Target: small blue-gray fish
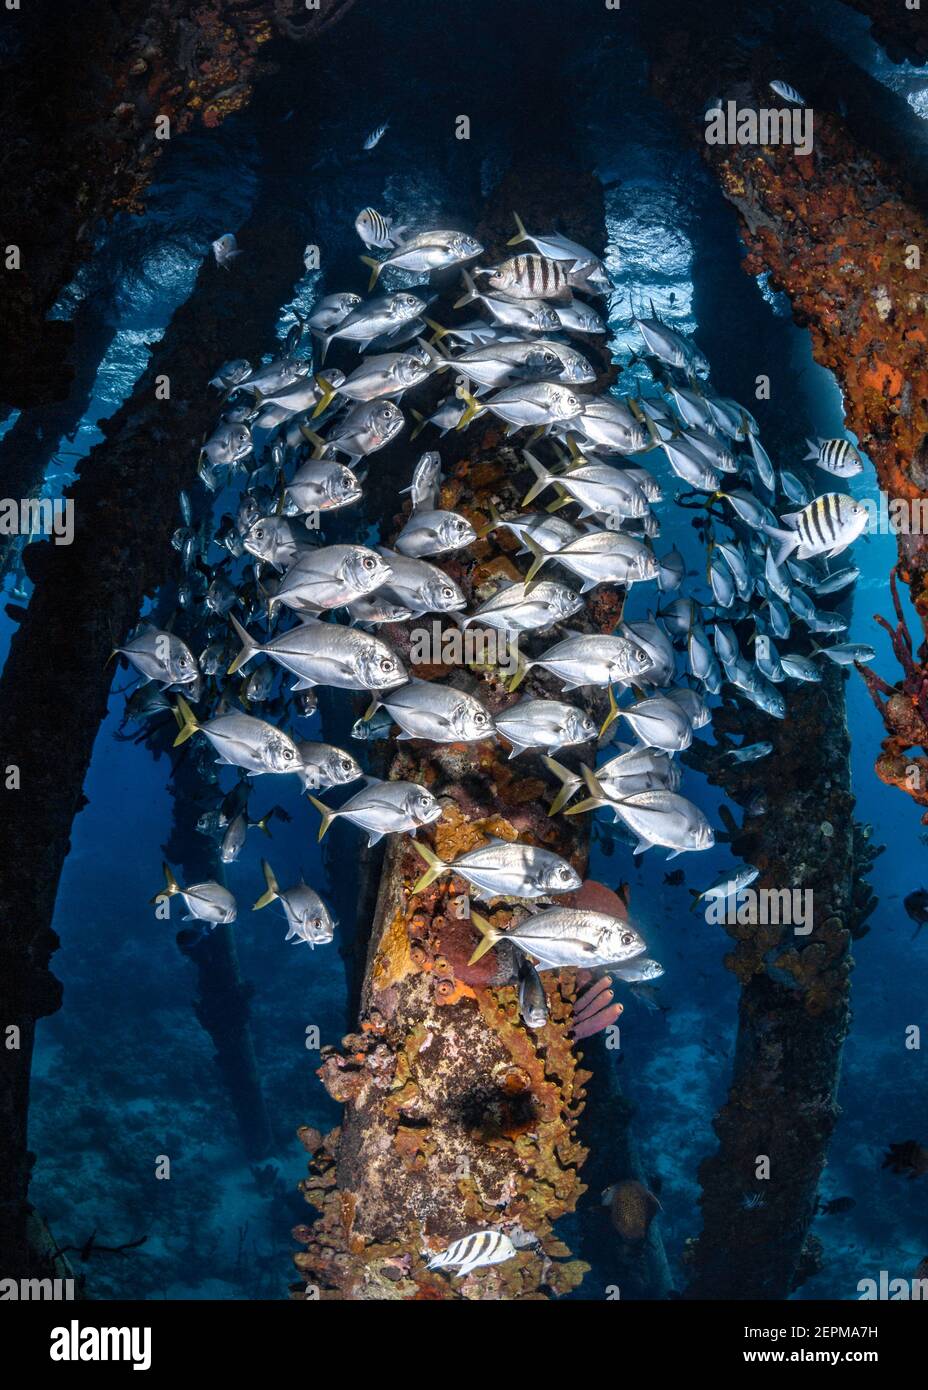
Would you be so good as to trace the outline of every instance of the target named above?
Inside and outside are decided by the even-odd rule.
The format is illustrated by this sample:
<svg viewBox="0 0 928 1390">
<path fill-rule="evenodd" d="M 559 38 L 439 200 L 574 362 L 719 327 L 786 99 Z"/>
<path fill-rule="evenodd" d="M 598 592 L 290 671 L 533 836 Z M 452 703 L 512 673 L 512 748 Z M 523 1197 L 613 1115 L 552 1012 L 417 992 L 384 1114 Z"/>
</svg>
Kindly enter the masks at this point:
<svg viewBox="0 0 928 1390">
<path fill-rule="evenodd" d="M 764 741 L 745 745 L 727 750 L 725 756 L 729 757 L 738 762 L 751 762 L 767 757 L 773 750 L 773 745 L 769 742 Z"/>
<path fill-rule="evenodd" d="M 389 122 L 385 122 L 370 132 L 363 142 L 363 148 L 366 152 L 372 150 L 380 141 L 389 127 Z"/>
<path fill-rule="evenodd" d="M 769 82 L 769 86 L 775 93 L 794 105 L 805 106 L 805 101 L 801 94 L 791 85 L 780 79 L 776 79 Z"/>
<path fill-rule="evenodd" d="M 220 267 L 228 269 L 232 261 L 241 253 L 237 246 L 235 234 L 227 233 L 222 235 L 211 243 L 211 247 L 216 263 Z"/>
<path fill-rule="evenodd" d="M 843 643 L 830 646 L 820 646 L 813 642 L 812 647 L 814 653 L 823 655 L 837 665 L 851 665 L 857 663 L 868 663 L 874 660 L 876 656 L 876 650 L 868 644 L 860 643 Z"/>
</svg>

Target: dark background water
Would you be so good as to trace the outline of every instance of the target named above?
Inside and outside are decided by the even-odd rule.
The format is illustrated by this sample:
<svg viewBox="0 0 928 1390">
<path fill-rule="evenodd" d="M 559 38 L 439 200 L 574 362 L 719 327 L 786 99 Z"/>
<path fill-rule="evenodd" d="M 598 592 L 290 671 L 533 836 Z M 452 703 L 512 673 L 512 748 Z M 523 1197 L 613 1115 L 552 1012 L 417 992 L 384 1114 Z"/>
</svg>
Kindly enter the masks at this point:
<svg viewBox="0 0 928 1390">
<path fill-rule="evenodd" d="M 322 273 L 294 277 L 294 300 L 280 306 L 279 336 L 320 291 L 365 288 L 353 218 L 368 203 L 414 225 L 470 225 L 555 84 L 566 84 L 577 131 L 576 163 L 594 169 L 604 185 L 613 350 L 628 361 L 630 304 L 647 305 L 696 338 L 711 360 L 715 388 L 749 403 L 771 456 L 785 466 L 802 457 L 804 436 L 842 432 L 841 395 L 778 297 L 743 273 L 735 216 L 689 146 L 648 92 L 646 64 L 631 21 L 592 5 L 500 7 L 405 0 L 401 24 L 393 7 L 360 4 L 322 47 L 301 56 L 306 71 L 215 131 L 184 137 L 167 152 L 142 217 L 116 217 L 55 312 L 94 316 L 85 351 L 101 353 L 89 406 L 59 449 L 48 480 L 52 494 L 100 436 L 96 428 L 127 396 L 217 234 L 242 226 L 260 192 L 261 150 L 272 136 L 294 217 L 305 216 L 322 248 Z M 141 746 L 115 740 L 124 702 L 115 696 L 97 744 L 53 923 L 63 942 L 53 967 L 66 986 L 64 1008 L 39 1027 L 32 1109 L 33 1197 L 62 1245 L 81 1246 L 92 1231 L 107 1246 L 148 1236 L 142 1251 L 94 1257 L 83 1267 L 91 1297 L 281 1298 L 289 1281 L 289 1228 L 309 1212 L 294 1187 L 306 1168 L 296 1126 L 332 1127 L 340 1117 L 314 1076 L 318 1055 L 305 1046 L 307 1026 L 336 1043 L 350 1023 L 343 956 L 359 925 L 343 913 L 335 946 L 313 952 L 284 945 L 281 917 L 241 912 L 235 931 L 244 974 L 254 984 L 253 1029 L 276 1145 L 270 1165 L 245 1164 L 205 1036 L 192 1013 L 193 972 L 149 907 L 172 818 L 167 765 Z M 871 768 L 883 729 L 857 677 L 846 685 L 858 816 L 887 848 L 871 875 L 880 902 L 867 937 L 854 947 L 853 1027 L 845 1049 L 840 1118 L 823 1184 L 823 1198 L 853 1196 L 854 1210 L 815 1221 L 827 1255 L 823 1271 L 801 1289 L 801 1297 L 855 1298 L 857 1281 L 882 1269 L 909 1274 L 928 1249 L 928 1214 L 918 1186 L 879 1169 L 888 1142 L 924 1136 L 925 1063 L 903 1046 L 904 1028 L 920 1019 L 928 938 L 914 941 L 901 898 L 919 884 L 925 850 L 913 805 L 876 781 Z M 688 911 L 688 886 L 703 887 L 727 861 L 725 848 L 680 860 L 688 885 L 668 887 L 660 850 L 634 868 L 626 848 L 597 839 L 590 875 L 611 884 L 630 879 L 635 915 L 666 970 L 657 1013 L 626 997 L 620 1079 L 638 1108 L 635 1124 L 649 1173 L 661 1177 L 662 1231 L 677 1278 L 683 1242 L 699 1231 L 697 1165 L 716 1143 L 710 1124 L 727 1091 L 736 1018 L 737 983 L 722 965 L 728 938 Z M 337 827 L 334 853 L 322 862 L 306 807 L 293 805 L 293 822 L 274 825 L 272 843 L 250 839 L 227 881 L 242 904 L 259 896 L 261 853 L 288 874 L 297 867 L 330 899 L 353 877 L 359 839 L 349 827 Z M 894 671 L 889 645 L 871 615 L 885 609 L 894 538 L 876 535 L 854 549 L 860 569 L 850 638 L 877 646 L 879 669 Z M 866 36 L 866 25 L 840 7 L 843 49 L 923 117 L 925 74 L 892 68 Z M 598 1258 L 578 1297 L 602 1298 L 601 1223 L 589 1193 L 569 1237 L 578 1254 Z M 686 516 L 664 503 L 662 543 L 678 543 L 696 570 L 700 555 Z M 718 825 L 718 794 L 687 770 L 686 789 Z M 387 118 L 391 127 L 373 153 L 361 154 L 363 136 Z M 773 398 L 754 405 L 757 374 L 772 376 Z M 471 140 L 452 139 L 454 117 L 471 116 Z M 160 1154 L 173 1158 L 170 1181 L 154 1180 Z M 629 611 L 642 617 L 654 598 L 636 592 Z M 870 469 L 849 490 L 875 495 Z M 227 356 L 238 356 L 232 323 Z M 571 235 L 569 207 L 559 230 Z"/>
</svg>

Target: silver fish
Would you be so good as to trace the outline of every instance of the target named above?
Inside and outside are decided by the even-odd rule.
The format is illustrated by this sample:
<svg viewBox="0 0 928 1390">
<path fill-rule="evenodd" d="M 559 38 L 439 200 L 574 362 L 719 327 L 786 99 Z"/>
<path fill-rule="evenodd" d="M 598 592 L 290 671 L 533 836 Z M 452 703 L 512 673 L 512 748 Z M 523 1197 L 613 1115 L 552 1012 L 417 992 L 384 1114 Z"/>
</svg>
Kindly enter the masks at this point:
<svg viewBox="0 0 928 1390">
<path fill-rule="evenodd" d="M 619 709 L 619 715 L 625 718 L 642 744 L 671 752 L 684 750 L 692 744 L 693 726 L 687 714 L 678 703 L 664 696 L 654 696 L 637 702 L 631 706 Z"/>
<path fill-rule="evenodd" d="M 154 905 L 176 894 L 181 896 L 188 911 L 185 921 L 199 920 L 216 925 L 235 922 L 237 911 L 235 898 L 229 890 L 215 881 L 207 881 L 184 888 L 179 884 L 168 865 L 164 863 L 165 888 L 151 900 Z"/>
<path fill-rule="evenodd" d="M 544 970 L 574 967 L 595 968 L 629 960 L 645 951 L 645 943 L 638 932 L 627 922 L 607 914 L 583 909 L 554 907 L 546 909 L 525 919 L 515 928 L 502 932 L 475 913 L 470 918 L 483 938 L 471 958 L 471 965 L 501 941 L 508 941 L 534 958 Z"/>
<path fill-rule="evenodd" d="M 326 296 L 315 304 L 312 312 L 306 320 L 307 326 L 311 331 L 322 335 L 327 329 L 335 327 L 341 323 L 358 308 L 362 301 L 359 295 L 351 293 L 337 293 Z"/>
<path fill-rule="evenodd" d="M 221 421 L 208 440 L 204 443 L 202 451 L 213 468 L 230 467 L 238 463 L 251 453 L 253 445 L 251 431 L 246 424 Z"/>
<path fill-rule="evenodd" d="M 285 573 L 275 593 L 268 601 L 268 618 L 272 619 L 278 606 L 282 605 L 304 611 L 320 610 L 340 607 L 379 588 L 391 578 L 392 569 L 377 552 L 358 545 L 346 544 L 329 546 L 304 551 Z"/>
<path fill-rule="evenodd" d="M 506 583 L 471 615 L 459 619 L 459 625 L 463 628 L 470 624 L 491 627 L 501 631 L 522 632 L 546 629 L 558 622 L 564 621 L 582 610 L 584 604 L 579 595 L 565 585 L 543 580 L 529 587 L 526 583 Z"/>
<path fill-rule="evenodd" d="M 341 319 L 330 330 L 320 330 L 318 335 L 322 342 L 322 360 L 324 360 L 330 342 L 336 339 L 343 339 L 355 343 L 361 349 L 381 334 L 388 333 L 422 314 L 426 307 L 425 301 L 408 292 L 398 292 L 377 297 L 360 304 Z"/>
<path fill-rule="evenodd" d="M 768 756 L 773 750 L 773 745 L 767 741 L 748 744 L 727 750 L 725 755 L 740 763 L 756 761 Z"/>
<path fill-rule="evenodd" d="M 280 573 L 293 564 L 299 554 L 299 546 L 289 522 L 283 516 L 263 516 L 253 523 L 242 539 L 244 550 L 269 564 Z"/>
<path fill-rule="evenodd" d="M 578 415 L 582 407 L 581 399 L 568 387 L 557 382 L 541 381 L 518 384 L 496 392 L 483 402 L 477 400 L 461 384 L 457 388 L 457 395 L 466 401 L 467 407 L 457 427 L 460 430 L 467 427 L 474 417 L 488 410 L 506 422 L 512 430 L 528 427 L 546 426 L 556 421 L 568 420 Z"/>
<path fill-rule="evenodd" d="M 658 318 L 644 319 L 635 317 L 634 321 L 649 351 L 662 361 L 673 367 L 694 371 L 698 376 L 707 377 L 709 373 L 709 364 L 696 345 L 663 323 Z"/>
<path fill-rule="evenodd" d="M 230 668 L 231 673 L 262 652 L 299 678 L 292 690 L 300 691 L 321 685 L 360 690 L 383 690 L 402 684 L 407 678 L 405 667 L 388 645 L 373 635 L 331 623 L 308 619 L 292 630 L 276 636 L 264 644 L 258 642 L 233 618 L 234 627 L 242 643 L 242 649 Z"/>
<path fill-rule="evenodd" d="M 125 656 L 145 680 L 159 682 L 163 689 L 174 684 L 185 685 L 196 681 L 198 674 L 197 662 L 186 643 L 174 635 L 148 624 L 143 624 L 132 639 L 125 645 L 114 649 L 113 655 L 120 654 Z"/>
<path fill-rule="evenodd" d="M 608 332 L 608 326 L 601 316 L 588 305 L 573 298 L 569 303 L 551 306 L 557 325 L 569 333 L 602 336 Z"/>
<path fill-rule="evenodd" d="M 848 566 L 828 575 L 823 579 L 813 584 L 817 594 L 830 594 L 838 592 L 852 583 L 859 577 L 860 571 L 856 566 Z"/>
<path fill-rule="evenodd" d="M 391 400 L 375 400 L 354 406 L 336 425 L 326 439 L 314 437 L 315 452 L 314 457 L 321 458 L 334 451 L 345 453 L 351 462 L 364 458 L 384 447 L 394 439 L 404 427 L 404 415 Z"/>
<path fill-rule="evenodd" d="M 423 274 L 461 264 L 482 254 L 484 248 L 474 237 L 458 231 L 436 230 L 407 238 L 381 262 L 362 255 L 361 260 L 372 269 L 369 289 L 373 289 L 382 271 L 390 267 Z"/>
<path fill-rule="evenodd" d="M 670 849 L 669 858 L 676 857 L 680 853 L 711 848 L 715 841 L 714 832 L 703 812 L 693 803 L 675 792 L 659 788 L 625 795 L 620 799 L 606 798 L 606 802 L 614 812 L 639 838 L 633 853 L 640 854 L 656 844 Z M 597 779 L 585 768 L 586 778 L 593 795 L 591 803 L 598 805 L 605 793 Z M 582 801 L 566 813 L 575 814 L 589 807 Z"/>
<path fill-rule="evenodd" d="M 414 893 L 421 892 L 440 876 L 448 872 L 462 877 L 486 898 L 505 897 L 532 899 L 576 891 L 581 885 L 581 877 L 567 861 L 550 851 L 532 845 L 492 838 L 490 844 L 468 851 L 449 862 L 444 861 L 422 842 L 415 841 L 415 849 L 428 867 L 412 889 Z"/>
<path fill-rule="evenodd" d="M 876 650 L 868 644 L 858 643 L 844 643 L 827 646 L 823 646 L 813 643 L 813 651 L 817 654 L 822 654 L 837 665 L 851 665 L 857 663 L 868 663 L 874 660 L 876 656 Z"/>
<path fill-rule="evenodd" d="M 534 1031 L 544 1027 L 548 1020 L 549 1014 L 545 987 L 537 970 L 526 955 L 522 955 L 519 960 L 518 970 L 519 974 L 518 995 L 520 1016 L 525 1026 Z"/>
<path fill-rule="evenodd" d="M 620 531 L 606 530 L 588 532 L 556 551 L 543 550 L 530 536 L 527 542 L 535 557 L 524 582 L 529 585 L 539 569 L 550 561 L 558 563 L 583 580 L 581 594 L 603 583 L 617 583 L 628 585 L 655 578 L 657 573 L 657 561 L 652 551 L 641 541 Z"/>
<path fill-rule="evenodd" d="M 352 622 L 362 626 L 376 626 L 381 624 L 402 622 L 413 616 L 409 609 L 395 602 L 381 590 L 372 594 L 364 595 L 352 601 L 347 607 Z"/>
<path fill-rule="evenodd" d="M 570 425 L 588 442 L 596 447 L 607 451 L 631 454 L 643 451 L 649 446 L 651 439 L 646 423 L 641 419 L 637 419 L 629 406 L 613 397 L 602 397 L 584 401 L 581 416 Z"/>
<path fill-rule="evenodd" d="M 493 720 L 484 706 L 476 697 L 447 685 L 411 678 L 404 685 L 381 697 L 379 701 L 402 730 L 399 739 L 421 738 L 436 742 L 460 742 L 484 739 L 492 736 L 494 729 Z"/>
<path fill-rule="evenodd" d="M 813 660 L 796 653 L 783 653 L 780 658 L 782 668 L 787 675 L 795 679 L 805 682 L 817 683 L 822 680 L 822 672 Z"/>
<path fill-rule="evenodd" d="M 279 901 L 283 907 L 288 925 L 285 941 L 295 940 L 305 942 L 311 946 L 330 943 L 334 936 L 334 925 L 331 915 L 319 895 L 301 879 L 298 884 L 286 890 L 281 890 L 271 867 L 266 860 L 262 860 L 262 868 L 267 886 L 266 891 L 254 904 L 253 911 L 259 911 L 274 901 Z"/>
<path fill-rule="evenodd" d="M 661 978 L 665 973 L 664 967 L 657 961 L 648 957 L 641 957 L 629 963 L 611 967 L 609 972 L 613 977 L 622 982 L 630 985 L 647 983 Z"/>
<path fill-rule="evenodd" d="M 325 790 L 331 787 L 350 783 L 364 776 L 361 767 L 349 753 L 333 745 L 310 741 L 300 741 L 297 746 L 301 761 L 299 774 L 306 790 Z"/>
<path fill-rule="evenodd" d="M 790 103 L 801 106 L 805 106 L 805 100 L 797 90 L 789 84 L 780 79 L 776 79 L 769 82 L 769 87 L 778 95 L 782 97 Z"/>
<path fill-rule="evenodd" d="M 361 486 L 354 472 L 344 464 L 321 459 L 307 461 L 298 469 L 290 483 L 286 485 L 285 498 L 301 513 L 314 514 L 318 512 L 335 510 L 358 501 L 362 494 Z"/>
<path fill-rule="evenodd" d="M 208 383 L 212 387 L 225 391 L 247 379 L 251 372 L 251 365 L 247 359 L 234 359 L 222 364 Z"/>
<path fill-rule="evenodd" d="M 441 460 L 438 452 L 430 451 L 422 454 L 415 467 L 410 486 L 400 490 L 401 495 L 409 492 L 413 511 L 433 509 L 437 503 L 440 485 L 441 471 Z"/>
<path fill-rule="evenodd" d="M 675 547 L 665 556 L 658 559 L 658 586 L 661 592 L 671 592 L 677 589 L 685 576 L 686 570 L 684 558 Z"/>
<path fill-rule="evenodd" d="M 538 666 L 550 671 L 563 681 L 565 690 L 588 686 L 605 686 L 614 683 L 628 683 L 651 666 L 651 658 L 642 647 L 626 638 L 607 635 L 575 635 L 567 638 L 547 650 L 538 658 L 523 664 L 511 689 L 515 687 L 529 669 Z"/>
<path fill-rule="evenodd" d="M 335 818 L 343 817 L 367 831 L 371 845 L 380 840 L 385 834 L 411 832 L 440 818 L 442 812 L 439 804 L 428 790 L 414 783 L 401 781 L 388 782 L 369 778 L 365 787 L 335 811 L 310 795 L 310 799 L 322 816 L 319 834 L 320 841 Z"/>
<path fill-rule="evenodd" d="M 629 474 L 608 464 L 584 463 L 571 467 L 564 474 L 554 474 L 544 468 L 528 450 L 523 450 L 523 455 L 535 474 L 536 480 L 522 501 L 525 507 L 548 487 L 554 485 L 573 500 L 581 504 L 581 518 L 596 514 L 610 516 L 636 518 L 644 516 L 648 508 L 648 502 L 640 486 Z"/>
<path fill-rule="evenodd" d="M 454 303 L 455 309 L 476 301 L 480 301 L 496 321 L 512 329 L 537 334 L 558 332 L 561 326 L 560 316 L 553 305 L 542 300 L 515 300 L 507 297 L 490 295 L 479 290 L 467 270 L 462 273 L 468 291 Z M 441 335 L 447 331 L 436 325 Z"/>
<path fill-rule="evenodd" d="M 458 586 L 441 569 L 422 560 L 404 557 L 381 546 L 381 552 L 392 571 L 385 587 L 388 595 L 399 604 L 407 607 L 413 616 L 420 616 L 428 612 L 449 612 L 462 610 L 466 603 L 464 595 Z"/>
<path fill-rule="evenodd" d="M 255 774 L 283 774 L 298 771 L 301 765 L 298 751 L 294 742 L 286 733 L 263 720 L 241 713 L 223 714 L 201 723 L 182 696 L 178 696 L 177 705 L 181 727 L 173 746 L 179 746 L 197 732 L 204 734 L 219 755 L 219 762 L 242 768 Z"/>
<path fill-rule="evenodd" d="M 396 538 L 395 543 L 396 549 L 405 556 L 415 558 L 449 553 L 470 545 L 477 539 L 477 534 L 472 525 L 466 518 L 455 512 L 446 510 L 421 510 L 413 513 Z"/>
<path fill-rule="evenodd" d="M 510 759 L 530 748 L 541 748 L 554 751 L 562 747 L 584 743 L 596 738 L 598 731 L 596 723 L 588 714 L 564 702 L 544 699 L 526 699 L 497 714 L 494 721 L 497 730 L 512 746 Z"/>
<path fill-rule="evenodd" d="M 699 903 L 707 900 L 714 901 L 724 900 L 750 885 L 759 877 L 760 870 L 751 865 L 742 865 L 730 870 L 723 870 L 709 886 L 701 892 L 691 890 L 693 898 L 693 909 Z"/>
</svg>

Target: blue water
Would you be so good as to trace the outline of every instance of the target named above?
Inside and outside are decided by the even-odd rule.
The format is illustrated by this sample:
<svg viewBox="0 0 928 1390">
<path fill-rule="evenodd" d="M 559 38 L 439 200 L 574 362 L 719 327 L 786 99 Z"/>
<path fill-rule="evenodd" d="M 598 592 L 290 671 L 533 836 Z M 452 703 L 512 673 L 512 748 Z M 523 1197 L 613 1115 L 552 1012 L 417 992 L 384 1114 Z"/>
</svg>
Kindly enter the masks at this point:
<svg viewBox="0 0 928 1390">
<path fill-rule="evenodd" d="M 234 933 L 244 976 L 255 985 L 251 1023 L 276 1144 L 268 1166 L 244 1163 L 208 1042 L 191 1009 L 195 973 L 147 902 L 161 886 L 159 867 L 173 817 L 167 765 L 142 746 L 116 739 L 124 702 L 115 696 L 99 735 L 61 884 L 54 926 L 63 942 L 53 967 L 65 986 L 65 1006 L 38 1029 L 30 1139 L 38 1157 L 31 1193 L 61 1245 L 81 1246 L 91 1231 L 107 1246 L 147 1236 L 143 1254 L 97 1255 L 86 1268 L 90 1295 L 138 1298 L 279 1298 L 287 1292 L 290 1228 L 309 1213 L 294 1186 L 306 1171 L 297 1125 L 329 1129 L 340 1117 L 314 1075 L 319 1055 L 305 1046 L 307 1027 L 334 1044 L 352 1023 L 341 954 L 356 924 L 343 919 L 333 948 L 283 945 L 284 923 L 276 910 L 241 914 Z M 842 433 L 842 401 L 834 379 L 812 361 L 809 340 L 766 284 L 744 275 L 734 212 L 647 90 L 644 58 L 613 36 L 573 60 L 580 165 L 593 168 L 604 185 L 612 347 L 617 360 L 628 365 L 631 309 L 648 305 L 698 341 L 712 362 L 715 389 L 745 401 L 757 416 L 768 452 L 783 467 L 802 459 L 804 436 Z M 854 1299 L 858 1280 L 881 1269 L 909 1275 L 928 1248 L 928 1214 L 915 1185 L 879 1169 L 887 1143 L 925 1135 L 923 1054 L 903 1047 L 904 1026 L 919 1021 L 928 937 L 914 942 L 901 898 L 919 885 L 924 846 L 916 808 L 877 781 L 872 770 L 883 730 L 861 681 L 853 674 L 846 684 L 856 815 L 886 847 L 870 877 L 880 901 L 868 936 L 854 946 L 853 1025 L 845 1050 L 838 1125 L 823 1182 L 823 1197 L 853 1196 L 854 1210 L 815 1221 L 826 1265 L 798 1296 Z M 729 939 L 689 911 L 687 889 L 667 887 L 661 852 L 648 853 L 637 870 L 621 843 L 609 855 L 597 840 L 590 875 L 609 884 L 630 880 L 634 914 L 667 972 L 659 990 L 665 1013 L 626 998 L 620 1080 L 638 1109 L 635 1124 L 647 1171 L 662 1178 L 661 1230 L 678 1283 L 684 1242 L 699 1232 L 697 1165 L 716 1146 L 711 1120 L 726 1096 L 736 1024 L 737 982 L 722 966 Z M 105 294 L 115 334 L 97 372 L 92 398 L 73 438 L 63 441 L 48 481 L 52 493 L 100 438 L 98 427 L 130 394 L 154 343 L 188 294 L 212 237 L 241 226 L 252 207 L 259 172 L 254 114 L 247 111 L 219 131 L 178 141 L 164 159 L 143 216 L 101 227 L 92 258 L 55 309 L 67 317 L 85 294 Z M 317 294 L 341 288 L 324 271 L 357 255 L 353 216 L 365 204 L 391 209 L 399 222 L 448 225 L 471 216 L 504 170 L 511 128 L 488 126 L 463 150 L 426 118 L 411 119 L 407 97 L 411 75 L 420 81 L 419 109 L 433 113 L 444 95 L 411 46 L 404 67 L 372 43 L 350 105 L 333 108 L 317 140 L 323 159 L 294 159 L 294 195 L 316 211 L 323 251 L 323 274 L 294 281 L 291 299 L 279 306 L 278 338 Z M 261 855 L 295 879 L 297 865 L 325 897 L 334 897 L 359 840 L 342 827 L 334 856 L 322 861 L 303 806 L 290 797 L 291 823 L 274 820 L 272 842 L 252 833 L 227 882 L 242 904 L 255 899 Z M 876 646 L 876 668 L 896 678 L 889 642 L 871 615 L 890 612 L 886 576 L 896 554 L 893 537 L 875 535 L 853 552 L 860 569 L 848 639 Z M 662 504 L 662 549 L 678 544 L 696 571 L 701 557 L 687 514 Z M 703 886 L 730 860 L 725 846 L 681 860 L 689 884 Z M 719 792 L 687 768 L 683 788 L 718 825 Z M 394 111 L 391 131 L 370 159 L 357 158 L 361 136 Z M 772 400 L 755 402 L 754 381 L 763 372 L 773 380 Z M 628 609 L 639 618 L 655 600 L 641 586 Z M 849 489 L 862 497 L 876 489 L 870 469 Z M 915 111 L 925 114 L 914 80 L 902 93 Z M 276 790 L 253 798 L 252 813 L 282 799 Z M 618 389 L 633 390 L 642 368 L 630 366 Z M 170 1180 L 154 1176 L 162 1154 L 172 1156 Z M 319 715 L 299 729 L 302 737 L 321 737 Z M 601 80 L 621 58 L 622 82 Z M 5 651 L 10 621 L 2 617 L 0 636 Z M 671 497 L 675 482 L 655 466 Z M 232 324 L 227 356 L 238 356 Z"/>
</svg>

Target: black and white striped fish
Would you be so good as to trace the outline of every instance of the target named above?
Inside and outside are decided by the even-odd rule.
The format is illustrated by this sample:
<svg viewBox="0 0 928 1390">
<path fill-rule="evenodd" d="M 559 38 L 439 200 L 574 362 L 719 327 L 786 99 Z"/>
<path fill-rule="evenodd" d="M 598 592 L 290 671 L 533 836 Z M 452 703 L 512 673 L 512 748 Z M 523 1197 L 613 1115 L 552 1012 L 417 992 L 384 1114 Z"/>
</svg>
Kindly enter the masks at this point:
<svg viewBox="0 0 928 1390">
<path fill-rule="evenodd" d="M 866 507 L 847 494 L 827 493 L 815 499 L 798 512 L 784 514 L 781 518 L 791 530 L 783 530 L 766 525 L 765 530 L 782 544 L 773 561 L 779 567 L 793 552 L 799 560 L 819 555 L 834 556 L 848 547 L 866 528 L 869 513 Z"/>
<path fill-rule="evenodd" d="M 842 478 L 855 476 L 863 471 L 864 465 L 858 450 L 846 439 L 835 438 L 831 439 L 807 439 L 808 452 L 804 459 L 815 461 L 820 468 Z"/>
<path fill-rule="evenodd" d="M 363 148 L 366 152 L 372 150 L 379 142 L 389 127 L 389 123 L 385 122 L 370 133 L 365 139 L 363 143 Z"/>
<path fill-rule="evenodd" d="M 570 265 L 566 262 L 553 260 L 536 254 L 522 254 L 509 259 L 488 273 L 489 286 L 513 298 L 549 300 L 566 303 L 572 299 L 569 282 Z"/>
<path fill-rule="evenodd" d="M 487 1229 L 472 1233 L 455 1241 L 444 1250 L 429 1260 L 428 1269 L 454 1268 L 459 1276 L 465 1276 L 477 1268 L 501 1263 L 517 1254 L 515 1245 L 506 1234 L 496 1229 Z"/>
<path fill-rule="evenodd" d="M 793 104 L 801 106 L 806 106 L 804 98 L 796 89 L 780 79 L 776 79 L 769 83 L 770 88 L 778 95 Z"/>
<path fill-rule="evenodd" d="M 384 216 L 371 207 L 366 207 L 358 215 L 355 221 L 355 228 L 362 241 L 370 248 L 391 249 L 399 245 L 406 227 L 393 228 L 393 218 Z"/>
</svg>

